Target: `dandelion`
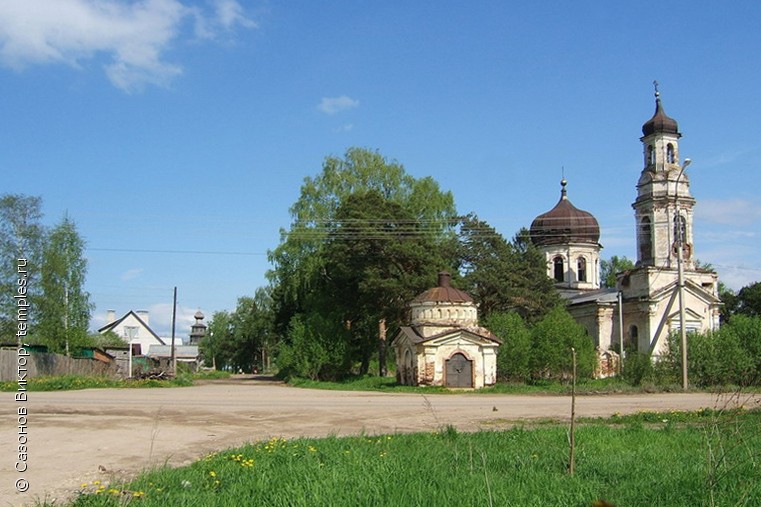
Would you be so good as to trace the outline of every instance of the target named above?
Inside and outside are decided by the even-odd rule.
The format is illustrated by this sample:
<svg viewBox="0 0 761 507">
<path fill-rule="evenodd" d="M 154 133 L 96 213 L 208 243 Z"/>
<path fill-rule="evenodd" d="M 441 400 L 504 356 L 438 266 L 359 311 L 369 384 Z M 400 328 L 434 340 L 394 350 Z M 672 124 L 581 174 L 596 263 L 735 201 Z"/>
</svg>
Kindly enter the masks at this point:
<svg viewBox="0 0 761 507">
<path fill-rule="evenodd" d="M 121 491 L 117 489 L 113 488 L 112 488 L 108 490 L 108 493 L 112 495 L 117 495 L 121 494 Z"/>
<path fill-rule="evenodd" d="M 82 488 L 86 488 L 90 485 L 87 483 L 83 483 L 79 486 Z"/>
<path fill-rule="evenodd" d="M 216 472 L 212 470 L 212 471 L 209 472 L 209 475 L 212 477 L 216 477 Z"/>
<path fill-rule="evenodd" d="M 311 453 L 317 452 L 317 449 L 314 447 L 310 445 L 308 448 L 309 452 L 313 452 Z"/>
<path fill-rule="evenodd" d="M 136 491 L 132 493 L 132 496 L 136 498 L 140 498 L 144 496 L 146 494 L 142 491 Z"/>
</svg>

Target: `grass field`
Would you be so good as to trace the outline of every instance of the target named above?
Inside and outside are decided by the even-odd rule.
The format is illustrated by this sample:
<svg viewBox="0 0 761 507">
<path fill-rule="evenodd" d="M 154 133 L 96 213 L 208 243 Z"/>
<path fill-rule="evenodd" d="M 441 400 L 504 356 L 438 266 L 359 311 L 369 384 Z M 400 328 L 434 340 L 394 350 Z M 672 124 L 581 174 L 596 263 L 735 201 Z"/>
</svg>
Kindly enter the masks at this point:
<svg viewBox="0 0 761 507">
<path fill-rule="evenodd" d="M 427 506 L 450 505 L 477 506 L 599 506 L 603 500 L 617 506 L 761 506 L 761 411 L 716 412 L 705 410 L 695 413 L 644 413 L 601 420 L 581 420 L 576 433 L 576 474 L 568 474 L 568 428 L 562 425 L 548 424 L 532 429 L 517 427 L 506 431 L 461 433 L 448 426 L 432 433 L 287 440 L 279 438 L 213 454 L 187 467 L 149 470 L 127 484 L 84 483 L 74 506 L 138 505 L 143 506 Z"/>
<path fill-rule="evenodd" d="M 501 382 L 493 386 L 475 390 L 459 390 L 436 386 L 418 387 L 398 385 L 394 377 L 369 376 L 354 377 L 341 381 L 332 382 L 326 381 L 315 381 L 299 378 L 294 378 L 287 380 L 290 385 L 307 388 L 337 390 L 374 391 L 386 392 L 443 393 L 502 394 L 571 394 L 571 382 L 547 381 L 537 381 L 531 384 L 521 383 L 505 383 Z M 584 394 L 651 392 L 663 392 L 682 391 L 681 385 L 674 384 L 635 386 L 616 378 L 588 379 L 580 380 L 576 386 L 577 393 Z M 731 392 L 737 389 L 733 387 L 725 387 L 721 390 Z"/>
<path fill-rule="evenodd" d="M 202 380 L 224 378 L 229 378 L 229 372 L 213 372 L 183 373 L 170 380 L 136 379 L 119 379 L 101 376 L 90 376 L 68 375 L 41 377 L 35 377 L 27 380 L 25 386 L 28 391 L 51 391 L 74 390 L 96 388 L 129 388 L 162 387 L 185 387 L 193 385 L 193 380 Z M 19 384 L 14 381 L 0 382 L 0 392 L 14 392 L 18 390 Z"/>
</svg>

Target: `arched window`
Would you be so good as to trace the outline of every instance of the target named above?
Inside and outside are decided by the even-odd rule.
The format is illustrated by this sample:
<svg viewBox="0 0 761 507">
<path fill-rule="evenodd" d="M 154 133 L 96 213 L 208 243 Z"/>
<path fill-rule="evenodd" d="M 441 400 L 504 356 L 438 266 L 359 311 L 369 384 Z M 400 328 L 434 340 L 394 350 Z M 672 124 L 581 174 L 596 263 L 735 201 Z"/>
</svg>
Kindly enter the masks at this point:
<svg viewBox="0 0 761 507">
<path fill-rule="evenodd" d="M 638 350 L 639 346 L 638 333 L 638 327 L 635 325 L 631 325 L 629 328 L 628 339 L 627 348 L 630 348 L 634 350 Z"/>
<path fill-rule="evenodd" d="M 556 282 L 564 282 L 564 276 L 565 272 L 563 258 L 558 256 L 553 259 L 553 277 Z"/>
<path fill-rule="evenodd" d="M 648 145 L 647 150 L 647 159 L 646 161 L 647 165 L 651 165 L 655 163 L 655 151 L 653 146 L 652 145 Z"/>
<path fill-rule="evenodd" d="M 675 156 L 674 147 L 670 142 L 667 146 L 667 162 L 672 164 L 675 163 Z"/>
<path fill-rule="evenodd" d="M 650 217 L 643 217 L 640 223 L 639 240 L 639 259 L 642 261 L 646 261 L 652 259 L 652 247 L 651 224 Z"/>
<path fill-rule="evenodd" d="M 582 257 L 577 258 L 577 278 L 579 282 L 587 282 L 587 277 L 586 260 Z"/>
<path fill-rule="evenodd" d="M 684 216 L 680 214 L 675 217 L 674 222 L 674 238 L 675 242 L 680 243 L 685 242 L 687 237 L 686 224 L 686 220 Z"/>
</svg>

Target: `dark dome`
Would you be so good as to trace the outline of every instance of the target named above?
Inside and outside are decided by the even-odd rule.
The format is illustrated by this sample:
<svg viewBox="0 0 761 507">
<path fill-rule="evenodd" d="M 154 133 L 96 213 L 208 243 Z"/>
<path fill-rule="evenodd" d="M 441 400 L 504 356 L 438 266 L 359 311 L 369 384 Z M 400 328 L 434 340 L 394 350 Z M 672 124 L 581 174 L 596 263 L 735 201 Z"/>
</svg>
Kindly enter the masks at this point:
<svg viewBox="0 0 761 507">
<path fill-rule="evenodd" d="M 553 209 L 535 218 L 530 227 L 530 237 L 533 243 L 538 246 L 571 243 L 581 243 L 598 244 L 600 235 L 599 224 L 591 213 L 578 209 L 568 200 L 565 187 L 568 183 L 564 178 L 561 182 L 562 187 L 560 200 Z"/>
<path fill-rule="evenodd" d="M 656 110 L 654 116 L 642 126 L 642 131 L 644 136 L 648 136 L 655 133 L 664 133 L 668 134 L 679 135 L 678 130 L 678 125 L 676 121 L 665 114 L 658 93 L 656 93 Z"/>
<path fill-rule="evenodd" d="M 464 303 L 473 302 L 473 298 L 465 292 L 450 286 L 451 275 L 447 272 L 440 272 L 438 275 L 438 286 L 430 289 L 417 296 L 411 303 L 437 302 Z"/>
</svg>

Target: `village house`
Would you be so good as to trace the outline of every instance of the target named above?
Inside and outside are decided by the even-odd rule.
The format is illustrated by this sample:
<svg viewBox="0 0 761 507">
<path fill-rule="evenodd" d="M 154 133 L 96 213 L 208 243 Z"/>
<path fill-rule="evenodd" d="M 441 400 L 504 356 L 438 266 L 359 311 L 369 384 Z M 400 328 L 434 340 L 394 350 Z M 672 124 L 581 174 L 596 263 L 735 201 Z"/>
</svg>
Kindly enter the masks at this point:
<svg viewBox="0 0 761 507">
<path fill-rule="evenodd" d="M 108 310 L 107 315 L 107 324 L 98 329 L 98 333 L 104 334 L 110 331 L 126 341 L 130 345 L 132 356 L 147 355 L 152 345 L 166 345 L 165 341 L 156 334 L 149 326 L 149 313 L 143 310 L 135 311 L 130 311 L 120 318 L 116 319 L 114 310 Z"/>
</svg>

